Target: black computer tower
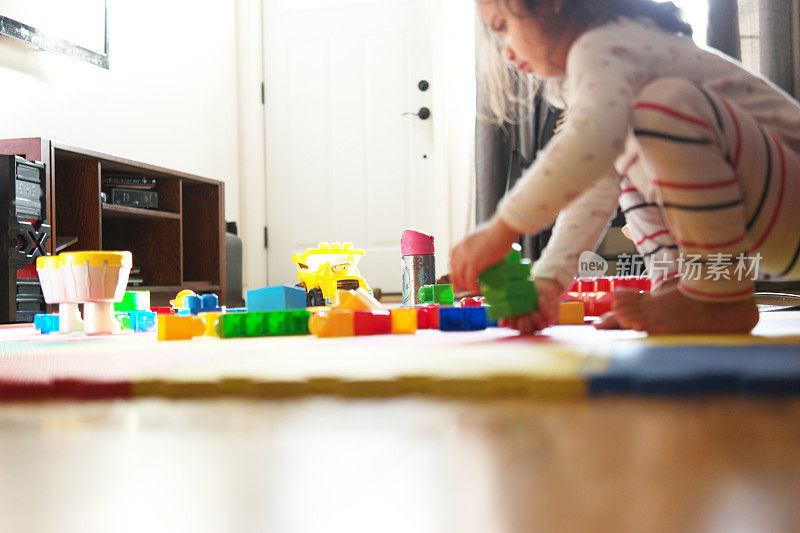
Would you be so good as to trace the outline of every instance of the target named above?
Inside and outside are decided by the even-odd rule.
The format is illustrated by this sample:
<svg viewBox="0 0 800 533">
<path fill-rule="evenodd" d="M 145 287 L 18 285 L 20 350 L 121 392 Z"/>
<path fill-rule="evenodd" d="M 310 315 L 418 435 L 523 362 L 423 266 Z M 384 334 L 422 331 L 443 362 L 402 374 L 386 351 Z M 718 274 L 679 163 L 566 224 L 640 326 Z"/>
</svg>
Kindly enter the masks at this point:
<svg viewBox="0 0 800 533">
<path fill-rule="evenodd" d="M 0 233 L 2 237 L 0 256 L 0 323 L 32 322 L 35 314 L 45 312 L 45 304 L 35 265 L 36 258 L 47 253 L 47 245 L 51 232 L 46 194 L 46 176 L 44 164 L 28 162 L 22 157 L 3 154 L 0 158 Z"/>
</svg>

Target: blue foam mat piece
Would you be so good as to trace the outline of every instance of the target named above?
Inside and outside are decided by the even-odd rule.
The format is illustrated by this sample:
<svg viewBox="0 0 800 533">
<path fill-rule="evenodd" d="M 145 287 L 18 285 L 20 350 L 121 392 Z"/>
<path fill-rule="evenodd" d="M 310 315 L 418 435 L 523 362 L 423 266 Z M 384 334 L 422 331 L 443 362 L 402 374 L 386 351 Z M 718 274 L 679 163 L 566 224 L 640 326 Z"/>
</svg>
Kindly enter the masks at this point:
<svg viewBox="0 0 800 533">
<path fill-rule="evenodd" d="M 586 374 L 589 384 L 589 390 L 592 395 L 615 394 L 626 394 L 680 396 L 711 394 L 786 395 L 800 394 L 800 345 L 767 345 L 763 344 L 728 346 L 650 346 L 631 343 L 616 348 L 605 371 Z"/>
</svg>

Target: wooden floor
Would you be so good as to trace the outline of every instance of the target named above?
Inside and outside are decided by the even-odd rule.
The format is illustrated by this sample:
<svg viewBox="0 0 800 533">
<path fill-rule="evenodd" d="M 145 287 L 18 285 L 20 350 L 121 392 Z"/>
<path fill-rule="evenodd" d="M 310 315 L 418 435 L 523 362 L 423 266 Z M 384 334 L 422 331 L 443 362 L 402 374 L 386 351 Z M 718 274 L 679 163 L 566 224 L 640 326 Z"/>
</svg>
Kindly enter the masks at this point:
<svg viewBox="0 0 800 533">
<path fill-rule="evenodd" d="M 412 399 L 365 401 L 316 398 L 281 402 L 148 400 L 82 403 L 0 404 L 0 532 L 49 532 L 328 532 L 593 532 L 788 532 L 800 529 L 800 400 L 716 399 L 669 400 L 613 399 L 554 402 L 509 399 L 477 402 Z"/>
</svg>

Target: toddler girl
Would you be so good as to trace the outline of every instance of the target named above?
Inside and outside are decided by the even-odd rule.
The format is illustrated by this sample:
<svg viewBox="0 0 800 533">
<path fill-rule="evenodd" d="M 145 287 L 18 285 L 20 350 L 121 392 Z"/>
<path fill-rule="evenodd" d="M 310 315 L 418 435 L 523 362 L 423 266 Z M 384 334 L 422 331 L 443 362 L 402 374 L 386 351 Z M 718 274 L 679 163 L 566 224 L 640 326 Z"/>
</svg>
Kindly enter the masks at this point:
<svg viewBox="0 0 800 533">
<path fill-rule="evenodd" d="M 618 203 L 625 215 L 634 241 L 647 264 L 654 290 L 648 295 L 631 292 L 617 293 L 614 316 L 605 317 L 600 327 L 618 326 L 656 333 L 748 332 L 758 323 L 758 312 L 753 299 L 754 274 L 774 280 L 798 279 L 800 268 L 800 105 L 773 84 L 717 52 L 698 48 L 691 39 L 691 30 L 672 3 L 657 3 L 650 0 L 476 0 L 485 26 L 503 39 L 506 60 L 552 85 L 561 83 L 567 118 L 558 134 L 501 203 L 495 215 L 451 250 L 451 278 L 457 289 L 478 290 L 477 275 L 502 258 L 521 233 L 536 233 L 556 221 L 550 243 L 533 270 L 539 295 L 539 312 L 509 320 L 509 325 L 527 333 L 555 322 L 559 296 L 577 272 L 579 254 L 596 248 Z"/>
</svg>

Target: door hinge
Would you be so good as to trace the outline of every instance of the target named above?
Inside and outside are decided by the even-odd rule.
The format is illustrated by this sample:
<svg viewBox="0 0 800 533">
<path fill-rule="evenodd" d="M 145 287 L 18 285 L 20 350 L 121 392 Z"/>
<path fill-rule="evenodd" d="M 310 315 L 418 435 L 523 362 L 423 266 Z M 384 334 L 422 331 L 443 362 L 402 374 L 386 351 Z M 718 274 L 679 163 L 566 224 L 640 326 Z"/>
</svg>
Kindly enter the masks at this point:
<svg viewBox="0 0 800 533">
<path fill-rule="evenodd" d="M 268 229 L 266 225 L 264 228 L 264 247 L 267 248 L 268 248 Z"/>
<path fill-rule="evenodd" d="M 263 81 L 261 84 L 261 91 L 260 89 L 261 95 L 261 102 L 263 106 L 265 103 L 265 84 Z"/>
</svg>

